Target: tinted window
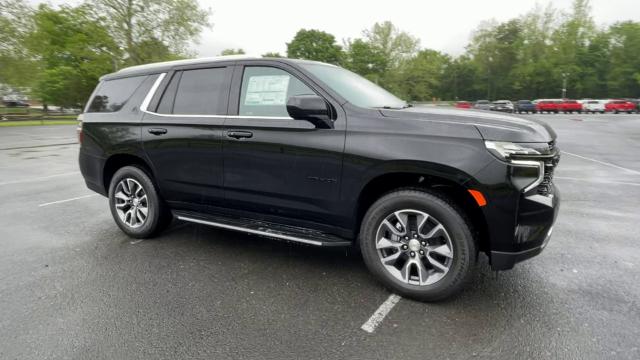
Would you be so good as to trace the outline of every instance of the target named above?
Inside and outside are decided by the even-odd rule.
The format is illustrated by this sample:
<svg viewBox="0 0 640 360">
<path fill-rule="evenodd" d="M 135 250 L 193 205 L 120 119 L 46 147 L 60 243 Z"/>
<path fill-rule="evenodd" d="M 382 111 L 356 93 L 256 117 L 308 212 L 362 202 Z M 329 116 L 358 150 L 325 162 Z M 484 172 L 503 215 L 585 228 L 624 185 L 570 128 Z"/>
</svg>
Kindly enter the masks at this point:
<svg viewBox="0 0 640 360">
<path fill-rule="evenodd" d="M 88 112 L 115 112 L 121 110 L 131 96 L 147 77 L 145 74 L 145 76 L 141 76 L 118 79 L 104 81 L 98 87 L 89 107 Z"/>
<path fill-rule="evenodd" d="M 157 113 L 166 114 L 171 114 L 173 110 L 174 101 L 178 84 L 180 78 L 181 72 L 175 73 L 166 89 L 163 94 L 160 102 L 156 111 Z"/>
<path fill-rule="evenodd" d="M 209 68 L 183 71 L 180 80 L 176 94 L 173 109 L 173 114 L 219 115 L 226 115 L 226 102 L 228 91 L 225 82 L 226 68 Z"/>
<path fill-rule="evenodd" d="M 246 67 L 243 76 L 239 109 L 239 115 L 244 116 L 266 116 L 289 117 L 288 113 L 286 109 L 286 103 L 289 97 L 297 95 L 315 95 L 315 92 L 295 77 L 280 69 L 268 67 Z"/>
</svg>

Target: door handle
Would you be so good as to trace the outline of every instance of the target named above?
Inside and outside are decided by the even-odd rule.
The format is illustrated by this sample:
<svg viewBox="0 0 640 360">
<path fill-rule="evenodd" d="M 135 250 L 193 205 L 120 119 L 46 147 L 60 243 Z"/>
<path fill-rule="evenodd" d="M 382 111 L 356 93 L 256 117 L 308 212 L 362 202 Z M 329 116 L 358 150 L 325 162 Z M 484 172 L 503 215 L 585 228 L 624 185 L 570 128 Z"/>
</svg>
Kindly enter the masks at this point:
<svg viewBox="0 0 640 360">
<path fill-rule="evenodd" d="M 244 138 L 251 138 L 253 135 L 253 133 L 249 131 L 229 131 L 226 133 L 228 137 L 229 137 L 237 139 Z"/>
<path fill-rule="evenodd" d="M 157 135 L 163 135 L 167 133 L 167 129 L 165 128 L 149 128 L 148 131 L 150 134 Z"/>
</svg>

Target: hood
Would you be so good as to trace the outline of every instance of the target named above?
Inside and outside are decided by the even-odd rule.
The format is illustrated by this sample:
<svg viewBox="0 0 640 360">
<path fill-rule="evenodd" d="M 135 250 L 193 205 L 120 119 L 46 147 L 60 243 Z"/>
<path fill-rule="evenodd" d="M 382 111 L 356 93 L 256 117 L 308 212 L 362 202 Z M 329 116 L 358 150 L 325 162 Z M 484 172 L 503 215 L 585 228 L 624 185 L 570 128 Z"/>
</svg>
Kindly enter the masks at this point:
<svg viewBox="0 0 640 360">
<path fill-rule="evenodd" d="M 475 126 L 480 133 L 484 140 L 518 142 L 550 142 L 557 137 L 553 129 L 543 121 L 511 115 L 501 114 L 492 112 L 421 106 L 417 106 L 399 110 L 384 109 L 380 112 L 386 117 L 420 121 L 429 121 L 449 123 L 464 124 L 471 126 Z"/>
</svg>

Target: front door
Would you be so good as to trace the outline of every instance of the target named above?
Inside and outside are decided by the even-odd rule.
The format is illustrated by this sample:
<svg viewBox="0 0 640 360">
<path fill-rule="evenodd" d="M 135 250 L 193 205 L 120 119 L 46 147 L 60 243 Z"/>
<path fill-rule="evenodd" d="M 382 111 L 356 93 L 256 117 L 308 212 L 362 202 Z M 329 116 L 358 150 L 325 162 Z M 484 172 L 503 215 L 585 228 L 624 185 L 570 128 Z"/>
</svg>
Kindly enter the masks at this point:
<svg viewBox="0 0 640 360">
<path fill-rule="evenodd" d="M 221 64 L 214 67 L 181 69 L 167 74 L 164 85 L 159 88 L 143 118 L 142 134 L 143 146 L 153 168 L 160 190 L 167 201 L 175 203 L 206 205 L 217 205 L 222 203 L 224 198 L 223 181 L 223 156 L 222 158 L 223 125 L 226 115 L 232 68 Z"/>
<path fill-rule="evenodd" d="M 319 89 L 292 68 L 265 66 L 237 66 L 231 90 L 229 116 L 225 122 L 224 157 L 225 168 L 224 175 L 225 197 L 231 206 L 264 214 L 295 218 L 322 223 L 334 223 L 339 217 L 337 213 L 346 124 L 344 115 L 338 105 L 334 105 L 337 109 L 334 129 L 318 129 L 309 122 L 291 119 L 286 110 L 286 101 L 291 95 L 318 94 L 329 101 L 327 95 L 321 94 Z"/>
</svg>

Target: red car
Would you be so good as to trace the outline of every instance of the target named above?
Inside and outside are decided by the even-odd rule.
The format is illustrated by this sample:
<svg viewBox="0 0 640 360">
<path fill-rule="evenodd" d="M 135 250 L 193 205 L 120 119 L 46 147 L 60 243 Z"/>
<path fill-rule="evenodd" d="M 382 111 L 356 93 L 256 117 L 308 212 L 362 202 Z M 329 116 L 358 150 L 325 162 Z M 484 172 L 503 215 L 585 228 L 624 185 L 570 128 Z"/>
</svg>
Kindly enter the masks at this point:
<svg viewBox="0 0 640 360">
<path fill-rule="evenodd" d="M 466 109 L 470 109 L 472 106 L 472 104 L 470 102 L 466 101 L 457 101 L 455 105 L 456 108 Z"/>
<path fill-rule="evenodd" d="M 562 100 L 539 100 L 536 104 L 536 110 L 541 113 L 545 112 L 552 113 L 558 113 L 560 110 L 560 106 L 562 102 Z"/>
<path fill-rule="evenodd" d="M 576 112 L 581 113 L 583 109 L 582 104 L 578 102 L 575 100 L 563 100 L 559 105 L 559 111 L 563 111 L 565 113 L 571 113 Z"/>
<path fill-rule="evenodd" d="M 622 100 L 613 100 L 605 104 L 605 112 L 612 112 L 616 114 L 620 112 L 626 112 L 630 114 L 636 110 L 636 106 L 633 102 Z"/>
</svg>

